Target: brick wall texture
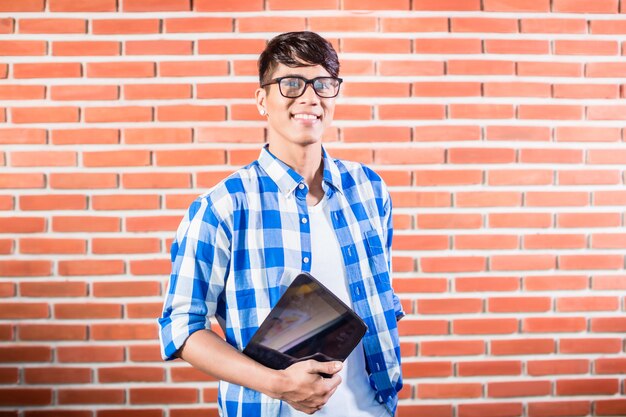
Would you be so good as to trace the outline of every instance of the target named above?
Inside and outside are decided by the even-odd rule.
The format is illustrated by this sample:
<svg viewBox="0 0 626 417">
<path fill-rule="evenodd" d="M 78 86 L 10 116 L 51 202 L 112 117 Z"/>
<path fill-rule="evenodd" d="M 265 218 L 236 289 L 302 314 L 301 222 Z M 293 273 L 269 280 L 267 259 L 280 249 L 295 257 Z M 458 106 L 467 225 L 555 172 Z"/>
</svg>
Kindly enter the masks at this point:
<svg viewBox="0 0 626 417">
<path fill-rule="evenodd" d="M 179 361 L 165 364 L 159 358 L 156 326 L 169 271 L 169 245 L 187 204 L 233 170 L 255 159 L 265 139 L 264 122 L 255 109 L 256 59 L 268 39 L 283 31 L 313 29 L 332 41 L 340 55 L 344 85 L 333 128 L 324 136 L 330 155 L 362 161 L 380 172 L 390 187 L 395 209 L 394 286 L 408 314 L 400 323 L 405 383 L 397 415 L 434 417 L 601 416 L 626 415 L 625 297 L 626 211 L 626 0 L 0 0 L 0 417 L 177 417 L 216 416 L 217 382 Z"/>
</svg>

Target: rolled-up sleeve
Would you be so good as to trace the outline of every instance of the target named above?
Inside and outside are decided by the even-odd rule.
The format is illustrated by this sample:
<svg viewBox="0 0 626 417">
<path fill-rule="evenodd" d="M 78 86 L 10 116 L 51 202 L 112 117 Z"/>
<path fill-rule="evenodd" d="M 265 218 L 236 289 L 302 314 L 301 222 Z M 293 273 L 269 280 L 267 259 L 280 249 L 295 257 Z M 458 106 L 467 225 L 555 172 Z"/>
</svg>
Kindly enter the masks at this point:
<svg viewBox="0 0 626 417">
<path fill-rule="evenodd" d="M 385 236 L 385 249 L 388 262 L 389 278 L 391 283 L 393 274 L 392 263 L 392 252 L 393 230 L 392 207 L 392 202 L 389 194 L 385 188 L 386 194 L 384 209 L 383 225 Z M 393 296 L 394 310 L 397 322 L 406 315 L 403 310 L 402 305 L 398 297 L 394 292 Z"/>
<path fill-rule="evenodd" d="M 175 359 L 176 354 L 191 334 L 199 330 L 210 328 L 210 318 L 215 315 L 218 302 L 224 288 L 230 260 L 230 242 L 231 236 L 223 221 L 216 214 L 209 198 L 203 197 L 193 202 L 178 228 L 171 250 L 172 271 L 161 317 L 158 319 L 162 358 L 166 360 Z"/>
</svg>

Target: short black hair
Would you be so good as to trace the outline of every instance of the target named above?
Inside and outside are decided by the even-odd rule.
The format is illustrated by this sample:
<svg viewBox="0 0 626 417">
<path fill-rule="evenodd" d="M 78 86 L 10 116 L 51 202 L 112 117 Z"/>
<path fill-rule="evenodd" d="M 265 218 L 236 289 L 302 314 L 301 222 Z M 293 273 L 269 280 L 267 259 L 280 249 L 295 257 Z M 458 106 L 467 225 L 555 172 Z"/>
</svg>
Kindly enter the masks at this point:
<svg viewBox="0 0 626 417">
<path fill-rule="evenodd" d="M 299 32 L 289 32 L 278 35 L 270 40 L 258 59 L 259 81 L 261 85 L 268 81 L 278 64 L 282 64 L 292 68 L 299 67 L 321 65 L 332 77 L 338 77 L 340 65 L 337 54 L 331 43 L 316 33 L 308 31 L 301 31 Z"/>
</svg>

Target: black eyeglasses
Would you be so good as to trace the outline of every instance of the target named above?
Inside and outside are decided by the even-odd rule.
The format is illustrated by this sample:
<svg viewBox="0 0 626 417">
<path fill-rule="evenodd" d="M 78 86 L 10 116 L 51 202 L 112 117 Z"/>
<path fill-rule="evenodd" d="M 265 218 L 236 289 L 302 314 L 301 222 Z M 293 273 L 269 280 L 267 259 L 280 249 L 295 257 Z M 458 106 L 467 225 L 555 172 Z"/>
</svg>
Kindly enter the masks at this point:
<svg viewBox="0 0 626 417">
<path fill-rule="evenodd" d="M 260 86 L 263 87 L 273 84 L 278 84 L 281 95 L 287 98 L 297 98 L 303 95 L 308 85 L 310 84 L 317 95 L 322 98 L 333 98 L 337 96 L 343 79 L 335 77 L 317 77 L 310 80 L 300 76 L 286 76 L 273 79 L 266 83 Z"/>
</svg>

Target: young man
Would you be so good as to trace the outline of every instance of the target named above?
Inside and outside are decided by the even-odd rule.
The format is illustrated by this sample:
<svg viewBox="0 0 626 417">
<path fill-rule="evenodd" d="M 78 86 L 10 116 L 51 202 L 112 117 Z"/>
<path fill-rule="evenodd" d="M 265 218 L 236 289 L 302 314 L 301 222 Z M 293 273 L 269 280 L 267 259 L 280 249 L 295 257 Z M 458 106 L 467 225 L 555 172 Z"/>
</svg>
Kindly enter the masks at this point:
<svg viewBox="0 0 626 417">
<path fill-rule="evenodd" d="M 167 359 L 181 358 L 220 381 L 218 403 L 221 415 L 231 417 L 284 417 L 305 414 L 384 417 L 394 414 L 402 385 L 399 340 L 396 323 L 404 314 L 391 286 L 391 201 L 381 177 L 359 163 L 331 159 L 321 145 L 324 129 L 332 122 L 336 97 L 341 84 L 337 54 L 328 41 L 311 32 L 294 32 L 280 35 L 271 40 L 259 59 L 260 88 L 256 92 L 257 109 L 267 120 L 268 144 L 262 149 L 258 160 L 239 170 L 193 202 L 178 230 L 172 249 L 173 270 L 162 316 L 159 320 L 163 357 Z M 304 361 L 279 372 L 265 367 L 240 353 L 286 288 L 301 271 L 309 272 L 351 306 L 369 327 L 366 335 L 345 363 Z M 226 341 L 211 331 L 209 318 L 214 315 L 224 332 Z M 333 377 L 321 378 L 322 373 Z"/>
</svg>

